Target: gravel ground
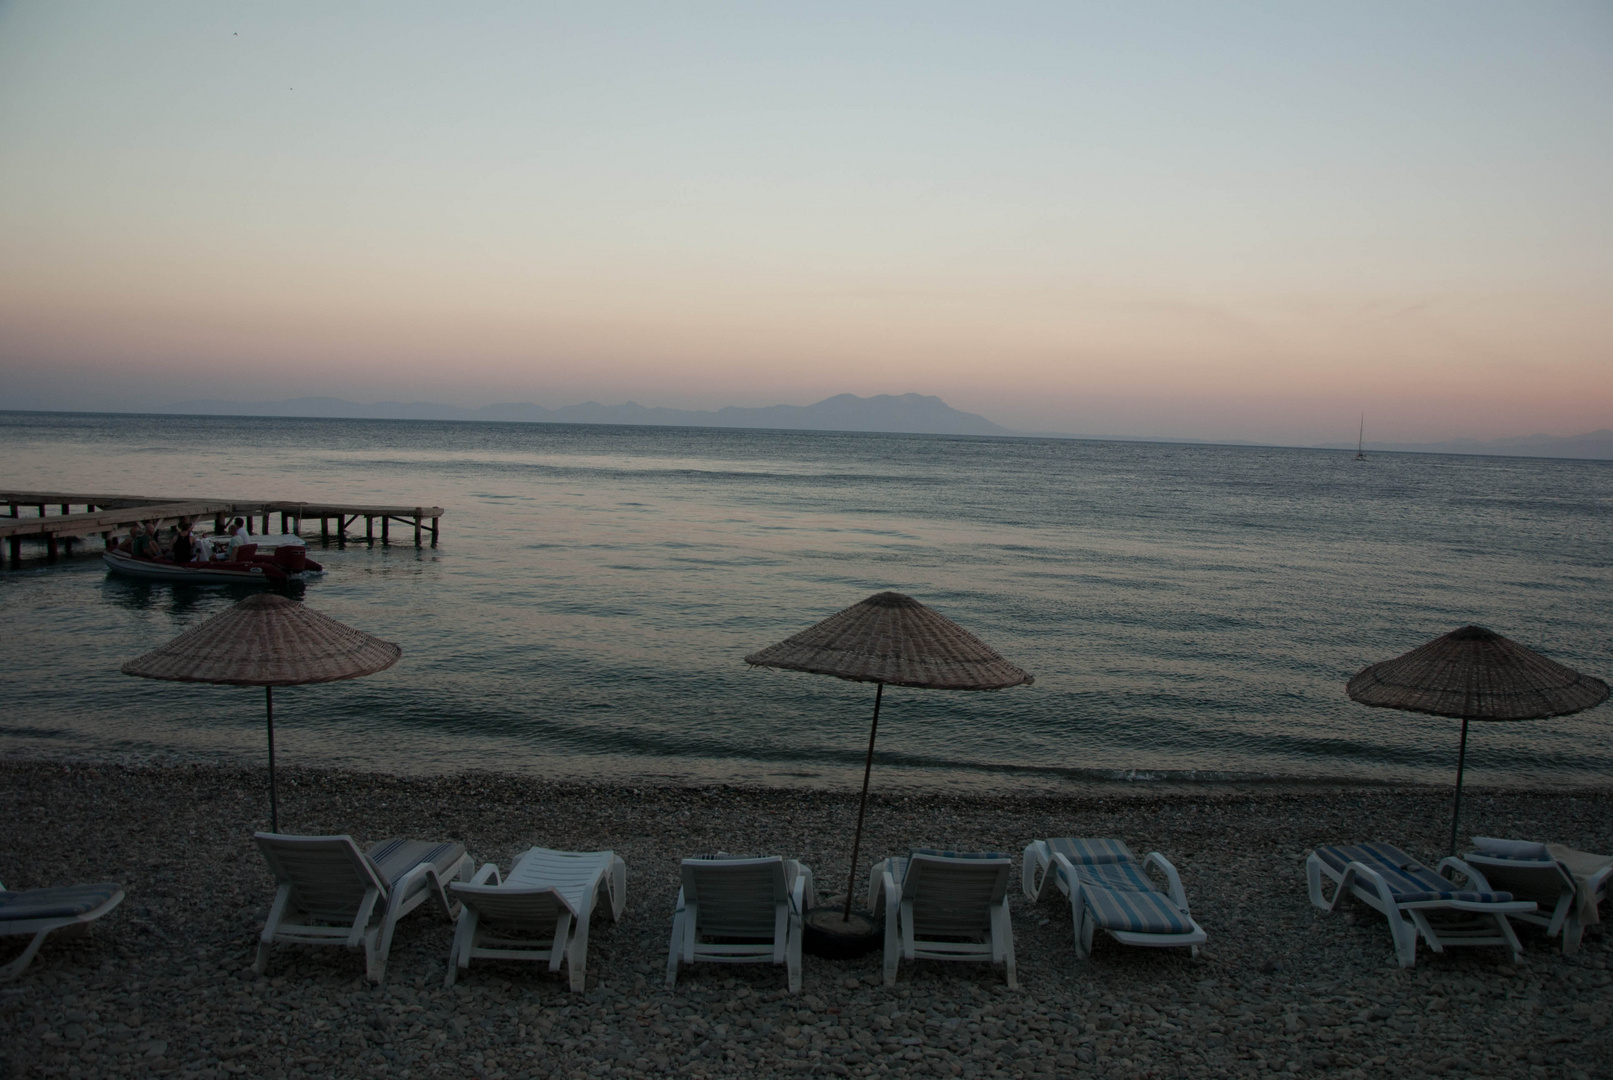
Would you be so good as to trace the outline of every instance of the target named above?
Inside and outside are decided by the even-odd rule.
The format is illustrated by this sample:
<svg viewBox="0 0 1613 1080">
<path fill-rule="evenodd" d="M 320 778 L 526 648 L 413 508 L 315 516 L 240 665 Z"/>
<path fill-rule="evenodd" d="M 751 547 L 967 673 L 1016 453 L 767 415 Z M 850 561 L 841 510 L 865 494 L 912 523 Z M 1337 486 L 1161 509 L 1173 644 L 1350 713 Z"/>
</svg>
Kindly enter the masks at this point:
<svg viewBox="0 0 1613 1080">
<path fill-rule="evenodd" d="M 1099 934 L 1092 960 L 1077 966 L 1067 903 L 1012 901 L 1020 990 L 1012 993 L 989 964 L 904 963 L 895 989 L 881 986 L 879 953 L 852 962 L 805 958 L 803 993 L 785 995 L 783 970 L 765 965 L 683 967 L 675 992 L 663 987 L 679 856 L 720 849 L 801 857 L 826 892 L 842 889 L 856 805 L 846 792 L 584 786 L 481 773 L 422 778 L 289 769 L 282 773 L 282 827 L 295 832 L 455 839 L 504 868 L 526 846 L 616 850 L 628 863 L 628 907 L 621 924 L 600 916 L 592 928 L 587 992 L 574 994 L 539 965 L 479 963 L 451 990 L 442 986 L 452 929 L 425 906 L 400 923 L 383 987 L 364 982 L 362 957 L 339 949 L 278 947 L 266 979 L 249 970 L 272 885 L 249 837 L 266 813 L 262 771 L 204 766 L 141 767 L 0 761 L 0 878 L 12 889 L 78 881 L 121 880 L 128 899 L 84 937 L 53 937 L 21 980 L 0 989 L 0 1076 L 396 1076 L 555 1077 L 660 1075 L 1017 1076 L 1613 1076 L 1607 1025 L 1613 1002 L 1608 940 L 1593 928 L 1580 955 L 1566 960 L 1532 928 L 1521 928 L 1527 958 L 1514 967 L 1500 948 L 1460 949 L 1399 970 L 1383 918 L 1357 905 L 1328 917 L 1308 905 L 1302 857 L 1315 844 L 1384 838 L 1435 862 L 1449 815 L 1448 792 L 1436 789 L 1157 787 L 1059 797 L 898 796 L 871 800 L 865 862 L 919 845 L 1010 851 L 1044 835 L 1122 836 L 1139 854 L 1158 848 L 1176 864 L 1209 942 L 1202 953 L 1126 948 Z M 1613 850 L 1613 791 L 1561 795 L 1476 791 L 1466 817 L 1474 831 Z M 7 938 L 0 963 L 19 951 Z"/>
</svg>

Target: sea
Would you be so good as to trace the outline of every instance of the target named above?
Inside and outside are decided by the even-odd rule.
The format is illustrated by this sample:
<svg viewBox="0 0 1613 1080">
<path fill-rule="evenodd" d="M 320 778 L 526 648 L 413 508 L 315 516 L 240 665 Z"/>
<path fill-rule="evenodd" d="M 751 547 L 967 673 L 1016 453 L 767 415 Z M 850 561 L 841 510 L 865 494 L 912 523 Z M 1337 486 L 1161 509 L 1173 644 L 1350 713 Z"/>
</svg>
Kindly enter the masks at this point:
<svg viewBox="0 0 1613 1080">
<path fill-rule="evenodd" d="M 1033 685 L 992 692 L 886 689 L 872 774 L 876 790 L 1071 790 L 1096 784 L 1451 783 L 1456 765 L 1459 721 L 1355 705 L 1344 693 L 1350 675 L 1463 625 L 1477 622 L 1583 672 L 1613 678 L 1613 462 L 1381 453 L 1135 442 L 544 424 L 72 414 L 0 412 L 0 487 L 17 490 L 445 507 L 438 544 L 414 547 L 411 530 L 394 526 L 391 545 L 308 541 L 327 574 L 291 589 L 309 607 L 403 647 L 396 666 L 368 678 L 275 691 L 278 762 L 421 775 L 483 770 L 588 781 L 856 788 L 862 781 L 874 686 L 745 665 L 743 658 L 883 589 L 909 594 L 970 630 L 1036 678 Z M 119 665 L 226 610 L 246 594 L 233 588 L 141 583 L 112 575 L 93 552 L 49 564 L 36 552 L 0 575 L 0 755 L 74 761 L 263 761 L 265 696 L 257 689 L 128 678 Z M 1550 789 L 1606 785 L 1613 776 L 1613 704 L 1567 718 L 1473 725 L 1466 758 L 1469 784 Z"/>
</svg>

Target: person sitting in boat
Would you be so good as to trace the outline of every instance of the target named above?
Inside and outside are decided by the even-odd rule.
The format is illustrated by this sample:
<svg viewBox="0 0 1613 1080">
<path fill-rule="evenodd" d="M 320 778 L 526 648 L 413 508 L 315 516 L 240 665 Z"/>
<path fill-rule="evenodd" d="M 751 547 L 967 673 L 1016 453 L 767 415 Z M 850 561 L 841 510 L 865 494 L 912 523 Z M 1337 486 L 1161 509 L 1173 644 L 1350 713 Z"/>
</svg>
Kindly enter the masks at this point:
<svg viewBox="0 0 1613 1080">
<path fill-rule="evenodd" d="M 231 528 L 232 535 L 228 545 L 229 558 L 233 560 L 237 548 L 250 542 L 249 533 L 242 518 L 235 518 Z"/>
<path fill-rule="evenodd" d="M 133 557 L 154 560 L 160 557 L 161 549 L 153 530 L 149 532 L 136 522 L 131 528 L 130 553 Z"/>
<path fill-rule="evenodd" d="M 175 563 L 184 564 L 194 561 L 196 557 L 195 543 L 192 535 L 190 522 L 182 519 L 178 524 L 177 531 L 172 547 L 172 556 Z"/>
</svg>

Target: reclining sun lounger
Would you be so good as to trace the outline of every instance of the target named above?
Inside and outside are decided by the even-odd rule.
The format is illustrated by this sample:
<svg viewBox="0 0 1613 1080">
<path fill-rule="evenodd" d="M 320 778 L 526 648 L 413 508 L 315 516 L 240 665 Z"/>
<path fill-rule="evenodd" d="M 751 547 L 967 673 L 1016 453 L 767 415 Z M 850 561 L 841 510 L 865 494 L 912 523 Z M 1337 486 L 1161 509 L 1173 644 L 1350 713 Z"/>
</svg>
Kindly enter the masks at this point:
<svg viewBox="0 0 1613 1080">
<path fill-rule="evenodd" d="M 1507 917 L 1536 910 L 1535 901 L 1514 900 L 1510 893 L 1478 889 L 1462 889 L 1456 882 L 1430 869 L 1394 846 L 1382 843 L 1319 847 L 1306 859 L 1310 899 L 1315 907 L 1332 912 L 1346 891 L 1387 917 L 1400 967 L 1413 967 L 1419 934 L 1436 953 L 1448 946 L 1502 945 L 1509 949 L 1514 960 L 1521 956 L 1521 946 Z M 1323 876 L 1337 885 L 1330 900 L 1324 896 Z M 1460 860 L 1446 858 L 1439 869 L 1460 868 Z"/>
<path fill-rule="evenodd" d="M 776 856 L 755 858 L 720 855 L 684 859 L 669 948 L 666 985 L 675 986 L 680 963 L 702 962 L 784 964 L 790 993 L 800 992 L 802 916 L 808 902 L 816 898 L 811 869 L 797 862 Z"/>
<path fill-rule="evenodd" d="M 1018 989 L 1007 893 L 1012 860 L 1000 853 L 965 853 L 915 848 L 908 857 L 886 858 L 871 869 L 868 893 L 868 910 L 884 915 L 884 984 L 894 985 L 900 960 L 917 958 L 1003 963 L 1008 988 Z"/>
<path fill-rule="evenodd" d="M 1506 890 L 1516 899 L 1536 901 L 1537 912 L 1520 912 L 1512 917 L 1544 927 L 1548 937 L 1560 935 L 1563 955 L 1573 955 L 1579 948 L 1585 926 L 1599 923 L 1598 907 L 1607 894 L 1609 881 L 1613 879 L 1613 858 L 1579 851 L 1561 846 L 1474 836 L 1476 851 L 1465 854 L 1462 860 L 1449 860 L 1458 871 L 1468 875 L 1473 886 L 1482 890 Z"/>
<path fill-rule="evenodd" d="M 552 973 L 566 960 L 571 991 L 584 990 L 589 927 L 597 897 L 603 891 L 612 921 L 618 921 L 625 906 L 625 862 L 611 851 L 569 852 L 534 847 L 522 854 L 502 881 L 495 864 L 485 864 L 469 882 L 452 882 L 448 891 L 462 903 L 444 984 L 451 986 L 474 958 L 547 961 Z"/>
<path fill-rule="evenodd" d="M 125 895 L 121 885 L 113 882 L 41 888 L 16 892 L 7 891 L 0 884 L 0 936 L 32 934 L 33 937 L 20 956 L 0 968 L 0 983 L 16 978 L 26 969 L 39 950 L 46 936 L 54 930 L 76 926 L 85 926 L 109 912 L 121 902 Z"/>
<path fill-rule="evenodd" d="M 1090 956 L 1094 930 L 1101 929 L 1123 944 L 1153 947 L 1188 947 L 1194 957 L 1208 937 L 1202 927 L 1194 921 L 1175 866 L 1157 851 L 1149 853 L 1140 865 L 1123 840 L 1111 839 L 1056 838 L 1031 842 L 1024 850 L 1021 889 L 1035 903 L 1051 880 L 1070 900 L 1077 958 L 1083 960 Z M 1152 868 L 1164 876 L 1167 891 L 1161 891 L 1147 873 Z"/>
<path fill-rule="evenodd" d="M 376 843 L 363 853 L 347 835 L 307 837 L 259 832 L 254 837 L 277 883 L 276 895 L 263 930 L 253 968 L 259 975 L 267 971 L 272 943 L 340 945 L 365 952 L 367 977 L 376 984 L 382 982 L 397 919 L 434 897 L 445 917 L 452 918 L 453 912 L 443 886 L 448 879 L 468 877 L 473 864 L 460 844 L 391 839 Z"/>
</svg>

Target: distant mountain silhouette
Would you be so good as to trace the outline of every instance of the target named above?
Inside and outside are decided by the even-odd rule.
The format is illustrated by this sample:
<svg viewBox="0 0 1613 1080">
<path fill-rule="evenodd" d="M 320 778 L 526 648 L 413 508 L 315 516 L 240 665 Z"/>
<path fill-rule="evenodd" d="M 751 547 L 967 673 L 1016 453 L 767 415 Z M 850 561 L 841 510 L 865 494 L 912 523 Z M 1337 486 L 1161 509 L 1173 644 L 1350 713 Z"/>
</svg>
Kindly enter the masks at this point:
<svg viewBox="0 0 1613 1080">
<path fill-rule="evenodd" d="M 632 402 L 608 406 L 593 402 L 550 409 L 530 403 L 492 405 L 474 409 L 441 404 L 385 402 L 362 404 L 331 397 L 311 397 L 256 403 L 220 400 L 183 401 L 157 411 L 180 414 L 338 418 L 447 420 L 750 428 L 965 435 L 1012 435 L 1016 433 L 982 417 L 951 408 L 938 397 L 912 393 L 866 397 L 843 393 L 808 406 L 778 405 L 757 408 L 727 407 L 713 411 L 647 407 Z"/>
</svg>

